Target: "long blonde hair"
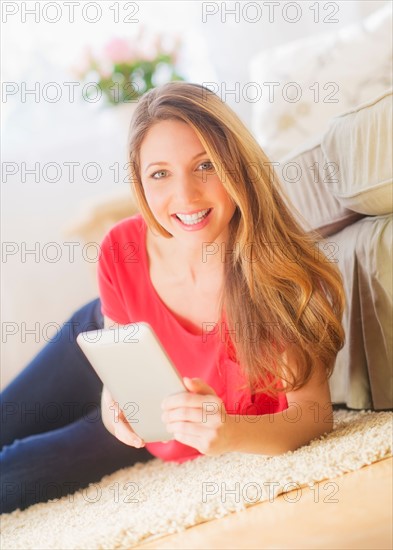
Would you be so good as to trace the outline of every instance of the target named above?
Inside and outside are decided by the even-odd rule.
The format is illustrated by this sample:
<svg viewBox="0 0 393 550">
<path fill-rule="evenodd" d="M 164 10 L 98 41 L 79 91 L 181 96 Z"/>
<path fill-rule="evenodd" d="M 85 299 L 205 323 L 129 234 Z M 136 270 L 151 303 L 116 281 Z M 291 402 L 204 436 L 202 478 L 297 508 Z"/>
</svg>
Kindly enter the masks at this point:
<svg viewBox="0 0 393 550">
<path fill-rule="evenodd" d="M 317 366 L 323 366 L 328 378 L 332 374 L 336 356 L 344 343 L 344 331 L 342 325 L 344 302 L 343 284 L 338 267 L 329 261 L 318 245 L 322 236 L 312 231 L 306 232 L 291 212 L 292 208 L 266 155 L 240 119 L 216 94 L 198 83 L 171 82 L 148 91 L 141 97 L 131 122 L 128 145 L 132 186 L 142 215 L 152 230 L 167 238 L 173 237 L 155 219 L 146 200 L 140 175 L 140 149 L 148 130 L 159 121 L 171 119 L 183 121 L 193 128 L 219 175 L 222 184 L 237 206 L 229 225 L 229 236 L 225 258 L 223 293 L 220 304 L 227 328 L 237 335 L 229 341 L 253 393 L 263 392 L 273 396 L 282 391 L 293 391 L 299 389 L 306 383 Z M 290 346 L 296 358 L 296 366 L 287 364 L 282 353 Z M 285 381 L 285 388 L 281 387 L 281 381 Z"/>
</svg>

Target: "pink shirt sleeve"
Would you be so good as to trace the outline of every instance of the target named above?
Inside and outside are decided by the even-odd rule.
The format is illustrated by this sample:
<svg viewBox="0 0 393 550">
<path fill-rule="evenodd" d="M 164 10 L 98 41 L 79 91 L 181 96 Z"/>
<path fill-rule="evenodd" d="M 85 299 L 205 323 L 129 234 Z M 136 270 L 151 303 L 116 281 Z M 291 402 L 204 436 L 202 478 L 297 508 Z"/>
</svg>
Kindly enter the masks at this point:
<svg viewBox="0 0 393 550">
<path fill-rule="evenodd" d="M 101 252 L 98 263 L 97 270 L 98 284 L 101 302 L 101 310 L 102 314 L 118 324 L 128 324 L 129 322 L 124 306 L 119 298 L 122 294 L 119 288 L 119 284 L 117 276 L 116 255 L 114 252 L 115 249 L 113 245 L 111 231 L 104 238 L 101 245 Z"/>
</svg>

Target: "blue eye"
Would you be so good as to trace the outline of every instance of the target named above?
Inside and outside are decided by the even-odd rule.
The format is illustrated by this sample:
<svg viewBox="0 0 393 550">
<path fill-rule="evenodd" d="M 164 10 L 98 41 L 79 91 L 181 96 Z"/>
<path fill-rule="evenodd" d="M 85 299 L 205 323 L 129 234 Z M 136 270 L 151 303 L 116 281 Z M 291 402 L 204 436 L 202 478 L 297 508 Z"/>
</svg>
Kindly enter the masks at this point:
<svg viewBox="0 0 393 550">
<path fill-rule="evenodd" d="M 210 165 L 210 169 L 209 167 L 207 170 L 214 170 L 214 167 L 211 161 L 205 161 L 199 166 L 202 166 L 204 164 Z"/>
</svg>

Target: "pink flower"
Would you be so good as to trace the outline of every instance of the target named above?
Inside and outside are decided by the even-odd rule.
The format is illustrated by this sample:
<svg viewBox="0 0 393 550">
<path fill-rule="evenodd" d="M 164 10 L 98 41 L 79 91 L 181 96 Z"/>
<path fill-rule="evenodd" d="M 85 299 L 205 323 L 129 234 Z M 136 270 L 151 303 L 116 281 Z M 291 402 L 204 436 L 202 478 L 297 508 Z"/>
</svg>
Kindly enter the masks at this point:
<svg viewBox="0 0 393 550">
<path fill-rule="evenodd" d="M 134 50 L 131 45 L 127 40 L 119 38 L 113 38 L 104 48 L 104 53 L 107 58 L 114 63 L 120 63 L 129 62 L 133 59 L 134 55 Z"/>
</svg>

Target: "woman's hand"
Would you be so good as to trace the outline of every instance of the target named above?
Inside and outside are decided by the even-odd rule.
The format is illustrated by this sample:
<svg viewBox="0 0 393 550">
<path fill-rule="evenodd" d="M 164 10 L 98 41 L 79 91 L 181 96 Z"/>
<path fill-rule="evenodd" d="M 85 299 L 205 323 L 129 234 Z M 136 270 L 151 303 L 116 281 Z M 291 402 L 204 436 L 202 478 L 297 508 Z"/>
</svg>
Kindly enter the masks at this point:
<svg viewBox="0 0 393 550">
<path fill-rule="evenodd" d="M 139 448 L 145 445 L 144 441 L 136 434 L 127 421 L 122 410 L 120 409 L 118 404 L 113 399 L 107 388 L 104 385 L 101 402 L 101 407 L 102 421 L 109 432 L 122 442 L 128 445 Z"/>
<path fill-rule="evenodd" d="M 169 396 L 162 403 L 163 412 L 162 419 L 168 431 L 173 434 L 175 440 L 193 447 L 203 454 L 213 456 L 232 451 L 232 432 L 223 401 L 219 398 L 214 390 L 200 378 L 191 378 L 184 377 L 184 383 L 189 392 L 183 392 Z"/>
</svg>

